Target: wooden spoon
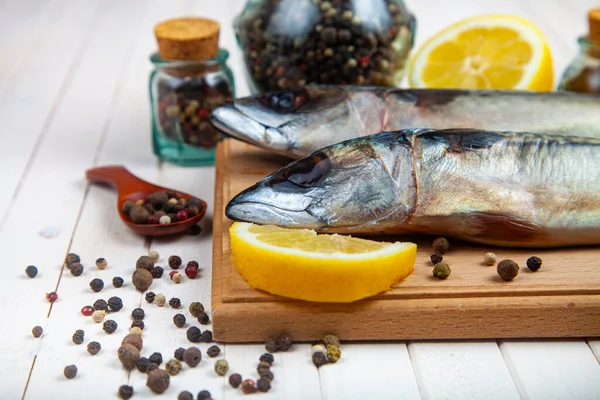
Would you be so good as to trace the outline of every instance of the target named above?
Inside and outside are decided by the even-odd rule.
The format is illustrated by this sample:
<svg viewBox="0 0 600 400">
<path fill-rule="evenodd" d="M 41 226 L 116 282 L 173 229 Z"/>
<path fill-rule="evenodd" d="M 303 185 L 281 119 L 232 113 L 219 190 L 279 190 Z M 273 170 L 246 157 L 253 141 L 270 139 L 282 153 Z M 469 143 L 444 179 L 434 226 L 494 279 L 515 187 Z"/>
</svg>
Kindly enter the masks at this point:
<svg viewBox="0 0 600 400">
<path fill-rule="evenodd" d="M 130 228 L 137 233 L 146 236 L 161 236 L 177 234 L 187 231 L 197 224 L 204 215 L 207 208 L 207 204 L 201 200 L 201 205 L 200 212 L 196 215 L 185 220 L 167 224 L 136 224 L 131 221 L 128 216 L 121 211 L 124 202 L 128 200 L 134 202 L 140 199 L 144 199 L 153 192 L 160 191 L 172 191 L 183 198 L 188 199 L 195 196 L 158 186 L 145 181 L 130 173 L 127 169 L 122 166 L 107 166 L 86 170 L 86 177 L 90 182 L 107 184 L 115 188 L 118 192 L 117 211 L 122 221 Z"/>
</svg>

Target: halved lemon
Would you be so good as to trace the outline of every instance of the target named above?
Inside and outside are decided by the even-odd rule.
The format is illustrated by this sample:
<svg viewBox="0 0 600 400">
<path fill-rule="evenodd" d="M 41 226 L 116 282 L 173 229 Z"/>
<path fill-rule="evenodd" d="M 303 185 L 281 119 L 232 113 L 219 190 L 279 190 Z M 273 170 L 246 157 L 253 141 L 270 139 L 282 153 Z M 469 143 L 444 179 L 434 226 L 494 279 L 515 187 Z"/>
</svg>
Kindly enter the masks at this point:
<svg viewBox="0 0 600 400">
<path fill-rule="evenodd" d="M 510 15 L 482 15 L 463 20 L 448 27 L 427 40 L 419 49 L 411 61 L 409 69 L 409 79 L 411 87 L 420 88 L 506 89 L 547 91 L 552 90 L 553 82 L 552 60 L 548 44 L 541 30 L 525 19 Z"/>
<path fill-rule="evenodd" d="M 362 239 L 339 235 L 318 235 L 314 230 L 298 229 L 287 229 L 274 226 L 265 226 L 236 222 L 230 228 L 232 254 L 235 267 L 250 286 L 278 295 L 315 302 L 350 302 L 381 293 L 411 274 L 414 268 L 417 246 L 412 243 L 388 243 Z"/>
</svg>

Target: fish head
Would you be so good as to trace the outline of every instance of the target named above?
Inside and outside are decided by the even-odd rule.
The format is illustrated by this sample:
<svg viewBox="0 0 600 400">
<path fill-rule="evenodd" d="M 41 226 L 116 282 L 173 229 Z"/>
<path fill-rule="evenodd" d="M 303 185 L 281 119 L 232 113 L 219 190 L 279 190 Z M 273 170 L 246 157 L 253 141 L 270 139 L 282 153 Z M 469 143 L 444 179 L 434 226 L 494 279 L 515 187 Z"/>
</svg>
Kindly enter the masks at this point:
<svg viewBox="0 0 600 400">
<path fill-rule="evenodd" d="M 312 151 L 342 140 L 331 140 L 331 136 L 343 129 L 358 130 L 354 125 L 359 126 L 360 118 L 353 109 L 349 101 L 349 90 L 341 86 L 308 86 L 303 88 L 278 91 L 237 99 L 231 103 L 213 110 L 210 117 L 212 125 L 225 134 L 238 139 L 279 153 L 298 158 L 308 155 Z"/>
<path fill-rule="evenodd" d="M 416 200 L 416 192 L 411 149 L 403 145 L 391 147 L 379 140 L 375 147 L 372 141 L 372 137 L 350 140 L 319 150 L 280 169 L 234 197 L 226 207 L 226 214 L 230 219 L 266 225 L 275 225 L 292 228 L 307 228 L 321 231 L 346 232 L 357 230 L 362 232 L 375 231 L 381 227 L 381 222 L 393 219 L 394 223 L 401 223 L 409 218 Z"/>
</svg>

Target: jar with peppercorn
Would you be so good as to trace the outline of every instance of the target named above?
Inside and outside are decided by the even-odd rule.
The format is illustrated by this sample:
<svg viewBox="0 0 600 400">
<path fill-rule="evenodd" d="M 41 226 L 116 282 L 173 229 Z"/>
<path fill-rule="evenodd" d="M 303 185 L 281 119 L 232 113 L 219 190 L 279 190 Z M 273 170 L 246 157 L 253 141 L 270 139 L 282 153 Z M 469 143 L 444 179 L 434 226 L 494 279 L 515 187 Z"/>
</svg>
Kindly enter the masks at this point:
<svg viewBox="0 0 600 400">
<path fill-rule="evenodd" d="M 413 15 L 409 13 L 402 0 L 249 0 L 234 25 L 238 42 L 242 50 L 250 87 L 253 93 L 303 86 L 310 83 L 333 84 L 373 85 L 391 86 L 398 84 L 403 76 L 406 62 L 413 44 L 416 21 Z"/>
<path fill-rule="evenodd" d="M 221 136 L 207 121 L 211 110 L 233 99 L 235 90 L 233 74 L 226 63 L 229 53 L 225 50 L 219 48 L 218 41 L 220 26 L 217 22 L 200 18 L 182 18 L 162 22 L 155 27 L 155 33 L 158 44 L 158 52 L 151 55 L 150 59 L 154 66 L 149 83 L 152 117 L 152 132 L 154 153 L 163 160 L 183 165 L 208 165 L 214 162 L 215 147 Z"/>
</svg>

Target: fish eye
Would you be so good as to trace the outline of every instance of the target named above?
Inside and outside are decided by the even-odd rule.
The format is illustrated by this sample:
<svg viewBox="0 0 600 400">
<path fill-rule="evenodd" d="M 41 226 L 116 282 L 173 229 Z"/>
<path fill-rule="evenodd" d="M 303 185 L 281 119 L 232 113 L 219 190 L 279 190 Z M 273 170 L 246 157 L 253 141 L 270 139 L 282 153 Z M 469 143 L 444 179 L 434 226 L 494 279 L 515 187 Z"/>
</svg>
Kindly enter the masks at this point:
<svg viewBox="0 0 600 400">
<path fill-rule="evenodd" d="M 300 160 L 291 165 L 283 174 L 284 178 L 295 185 L 305 188 L 310 188 L 322 182 L 327 176 L 331 169 L 331 163 L 327 155 L 321 152 L 317 152 L 311 156 Z"/>
<path fill-rule="evenodd" d="M 302 89 L 298 90 L 289 90 L 269 93 L 262 96 L 259 99 L 264 105 L 276 111 L 284 113 L 294 112 L 305 104 L 308 96 L 306 90 Z"/>
</svg>

